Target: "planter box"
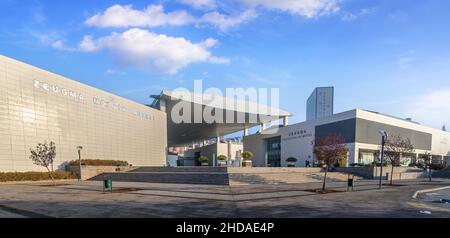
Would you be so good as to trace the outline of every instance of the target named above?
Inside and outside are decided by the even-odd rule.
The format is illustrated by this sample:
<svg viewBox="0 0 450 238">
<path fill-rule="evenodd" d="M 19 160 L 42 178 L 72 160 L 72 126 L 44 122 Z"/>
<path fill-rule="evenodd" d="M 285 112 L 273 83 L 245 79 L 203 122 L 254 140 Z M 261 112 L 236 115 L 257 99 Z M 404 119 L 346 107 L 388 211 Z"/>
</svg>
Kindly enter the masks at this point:
<svg viewBox="0 0 450 238">
<path fill-rule="evenodd" d="M 242 163 L 242 167 L 253 167 L 253 164 L 251 160 L 244 160 Z"/>
<path fill-rule="evenodd" d="M 218 167 L 227 167 L 227 162 L 225 161 L 219 161 L 218 163 Z"/>
<path fill-rule="evenodd" d="M 201 166 L 205 166 L 203 167 L 209 166 L 209 163 L 201 163 Z"/>
</svg>

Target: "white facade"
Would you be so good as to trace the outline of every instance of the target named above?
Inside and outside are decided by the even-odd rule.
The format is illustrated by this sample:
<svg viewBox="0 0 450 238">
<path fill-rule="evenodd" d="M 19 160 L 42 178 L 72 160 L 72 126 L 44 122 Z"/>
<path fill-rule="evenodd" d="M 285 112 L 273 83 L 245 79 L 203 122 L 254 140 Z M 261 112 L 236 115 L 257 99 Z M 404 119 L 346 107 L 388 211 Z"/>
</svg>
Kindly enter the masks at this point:
<svg viewBox="0 0 450 238">
<path fill-rule="evenodd" d="M 349 150 L 349 159 L 348 164 L 359 163 L 369 163 L 378 158 L 380 147 L 380 139 L 377 131 L 383 129 L 394 134 L 400 133 L 413 140 L 413 145 L 416 143 L 415 157 L 422 153 L 429 152 L 435 157 L 441 157 L 450 156 L 450 133 L 418 124 L 413 122 L 377 113 L 357 109 L 337 114 L 330 117 L 300 123 L 280 128 L 274 133 L 270 133 L 270 129 L 260 134 L 251 135 L 244 138 L 244 150 L 252 151 L 255 155 L 254 161 L 256 166 L 267 166 L 267 157 L 268 152 L 267 143 L 271 138 L 279 138 L 281 142 L 280 157 L 280 162 L 281 166 L 288 166 L 285 160 L 289 157 L 294 157 L 298 159 L 296 166 L 305 166 L 306 159 L 313 163 L 314 159 L 313 150 L 316 133 L 323 133 L 324 129 L 345 134 L 349 142 L 347 146 Z"/>
</svg>

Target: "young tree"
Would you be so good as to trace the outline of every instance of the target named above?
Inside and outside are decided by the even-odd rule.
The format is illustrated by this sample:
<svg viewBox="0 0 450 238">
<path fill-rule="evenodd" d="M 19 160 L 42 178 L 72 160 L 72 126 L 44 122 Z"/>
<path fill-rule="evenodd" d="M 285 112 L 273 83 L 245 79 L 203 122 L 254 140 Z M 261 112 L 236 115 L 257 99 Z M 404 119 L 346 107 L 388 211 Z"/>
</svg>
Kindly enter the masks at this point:
<svg viewBox="0 0 450 238">
<path fill-rule="evenodd" d="M 429 182 L 433 181 L 432 180 L 432 170 L 441 170 L 446 168 L 447 166 L 446 161 L 443 160 L 436 163 L 434 163 L 432 155 L 428 152 L 426 152 L 426 153 L 419 156 L 417 165 L 419 168 L 423 168 L 428 174 Z"/>
<path fill-rule="evenodd" d="M 414 152 L 415 150 L 409 138 L 403 138 L 399 135 L 391 135 L 386 139 L 385 146 L 385 159 L 387 163 L 391 165 L 390 184 L 391 186 L 393 183 L 394 166 L 399 166 L 404 162 L 401 157 L 405 154 L 409 154 Z"/>
<path fill-rule="evenodd" d="M 347 158 L 348 154 L 348 147 L 347 149 L 345 138 L 340 135 L 329 135 L 322 138 L 316 138 L 315 143 L 314 150 L 317 160 L 326 166 L 325 174 L 323 182 L 322 191 L 323 192 L 325 191 L 326 183 L 327 173 L 330 167 L 331 167 L 337 163 L 341 160 Z"/>
<path fill-rule="evenodd" d="M 39 143 L 36 148 L 34 150 L 30 148 L 30 152 L 31 152 L 30 158 L 33 162 L 36 165 L 45 167 L 47 169 L 49 176 L 53 182 L 54 184 L 55 182 L 53 172 L 49 167 L 53 165 L 54 159 L 56 156 L 56 148 L 55 143 L 51 141 L 50 143 L 45 142 L 43 143 Z"/>
</svg>

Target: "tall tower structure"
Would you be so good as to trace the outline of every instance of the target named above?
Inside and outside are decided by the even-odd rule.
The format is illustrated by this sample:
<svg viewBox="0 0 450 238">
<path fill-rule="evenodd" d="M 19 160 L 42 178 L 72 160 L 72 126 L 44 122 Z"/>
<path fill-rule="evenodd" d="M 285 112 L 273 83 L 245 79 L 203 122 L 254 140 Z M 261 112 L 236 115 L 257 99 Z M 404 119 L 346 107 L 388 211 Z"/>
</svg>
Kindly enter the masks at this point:
<svg viewBox="0 0 450 238">
<path fill-rule="evenodd" d="M 310 96 L 307 101 L 307 105 L 306 120 L 313 120 L 323 118 L 334 114 L 334 87 L 319 87 L 314 89 L 314 90 Z"/>
</svg>

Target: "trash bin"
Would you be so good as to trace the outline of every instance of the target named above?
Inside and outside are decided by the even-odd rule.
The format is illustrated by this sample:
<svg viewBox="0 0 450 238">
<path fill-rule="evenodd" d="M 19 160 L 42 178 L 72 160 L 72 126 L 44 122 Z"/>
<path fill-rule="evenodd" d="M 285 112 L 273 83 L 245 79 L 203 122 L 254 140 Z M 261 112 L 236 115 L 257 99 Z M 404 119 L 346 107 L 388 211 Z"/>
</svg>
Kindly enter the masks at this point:
<svg viewBox="0 0 450 238">
<path fill-rule="evenodd" d="M 111 190 L 112 193 L 112 179 L 110 176 L 109 178 L 105 178 L 104 180 L 103 187 L 103 191 L 107 190 Z"/>
<path fill-rule="evenodd" d="M 349 178 L 351 179 L 348 179 L 348 187 L 353 187 L 354 183 L 354 179 L 353 178 Z"/>
<path fill-rule="evenodd" d="M 347 187 L 347 191 L 351 190 L 350 189 L 350 187 L 353 192 L 354 184 L 354 180 L 355 182 L 354 175 L 350 175 L 348 176 Z"/>
</svg>

